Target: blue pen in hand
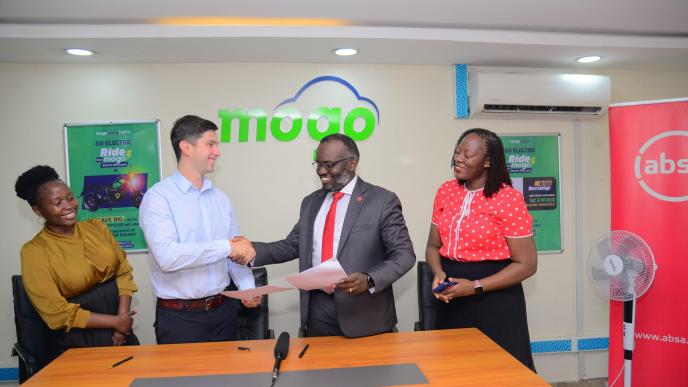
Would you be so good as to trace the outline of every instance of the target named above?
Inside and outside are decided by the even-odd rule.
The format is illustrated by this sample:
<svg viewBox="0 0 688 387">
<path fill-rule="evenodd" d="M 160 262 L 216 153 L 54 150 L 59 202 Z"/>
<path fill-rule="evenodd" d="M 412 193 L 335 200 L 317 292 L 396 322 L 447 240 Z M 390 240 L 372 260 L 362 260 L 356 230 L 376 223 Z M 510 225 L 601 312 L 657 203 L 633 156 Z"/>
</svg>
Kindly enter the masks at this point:
<svg viewBox="0 0 688 387">
<path fill-rule="evenodd" d="M 443 291 L 455 285 L 456 285 L 456 283 L 451 281 L 445 280 L 445 281 L 441 283 L 436 287 L 432 289 L 433 292 L 438 293 Z"/>
</svg>

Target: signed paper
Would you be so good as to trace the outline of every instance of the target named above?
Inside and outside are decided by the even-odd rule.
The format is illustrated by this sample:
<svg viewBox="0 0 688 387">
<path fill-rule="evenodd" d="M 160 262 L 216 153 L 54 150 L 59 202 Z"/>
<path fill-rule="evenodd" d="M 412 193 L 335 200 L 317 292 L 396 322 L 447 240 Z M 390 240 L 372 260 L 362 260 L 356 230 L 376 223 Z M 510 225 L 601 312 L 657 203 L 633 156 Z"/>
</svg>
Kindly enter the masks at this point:
<svg viewBox="0 0 688 387">
<path fill-rule="evenodd" d="M 332 258 L 319 265 L 299 273 L 285 277 L 288 282 L 295 287 L 304 290 L 310 290 L 327 288 L 348 276 L 337 259 Z"/>
<path fill-rule="evenodd" d="M 256 297 L 271 293 L 281 292 L 293 289 L 293 287 L 285 287 L 273 285 L 268 285 L 244 290 L 230 291 L 224 291 L 220 293 L 226 296 L 237 299 L 247 300 L 251 300 Z"/>
</svg>

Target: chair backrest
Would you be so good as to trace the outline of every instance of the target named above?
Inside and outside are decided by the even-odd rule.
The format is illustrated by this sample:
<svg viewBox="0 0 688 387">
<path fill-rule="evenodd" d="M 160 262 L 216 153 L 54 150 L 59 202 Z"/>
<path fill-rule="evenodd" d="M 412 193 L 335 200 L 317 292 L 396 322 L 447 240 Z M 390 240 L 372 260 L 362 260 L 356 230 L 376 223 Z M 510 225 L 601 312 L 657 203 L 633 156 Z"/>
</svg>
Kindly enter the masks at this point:
<svg viewBox="0 0 688 387">
<path fill-rule="evenodd" d="M 269 316 L 268 295 L 264 295 L 262 301 L 261 305 L 255 308 L 247 308 L 241 305 L 237 317 L 237 333 L 240 340 L 250 340 L 274 338 L 274 333 L 269 328 Z M 267 285 L 268 281 L 267 271 L 265 267 L 253 268 L 253 274 L 255 278 L 255 283 L 256 287 Z"/>
<path fill-rule="evenodd" d="M 437 307 L 439 302 L 434 296 L 432 292 L 432 283 L 435 275 L 425 261 L 419 261 L 417 264 L 417 282 L 418 300 L 419 320 L 415 325 L 415 330 L 432 330 L 437 329 L 436 317 Z"/>
<path fill-rule="evenodd" d="M 12 284 L 15 326 L 16 330 L 17 342 L 25 347 L 35 359 L 37 368 L 34 372 L 36 372 L 46 365 L 46 348 L 45 344 L 49 337 L 50 330 L 34 308 L 24 288 L 22 278 L 19 274 L 11 277 Z"/>
</svg>

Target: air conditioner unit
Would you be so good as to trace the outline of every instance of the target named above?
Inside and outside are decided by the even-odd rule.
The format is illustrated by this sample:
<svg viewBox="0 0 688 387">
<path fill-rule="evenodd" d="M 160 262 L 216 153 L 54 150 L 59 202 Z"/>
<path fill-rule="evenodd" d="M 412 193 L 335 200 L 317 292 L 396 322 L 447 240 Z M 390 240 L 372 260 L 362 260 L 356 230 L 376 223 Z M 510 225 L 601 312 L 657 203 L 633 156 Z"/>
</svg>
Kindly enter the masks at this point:
<svg viewBox="0 0 688 387">
<path fill-rule="evenodd" d="M 611 88 L 610 80 L 607 76 L 578 74 L 523 74 L 501 73 L 483 73 L 475 72 L 469 76 L 469 105 L 471 117 L 509 118 L 542 117 L 561 119 L 573 119 L 596 118 L 606 114 L 610 102 Z"/>
</svg>

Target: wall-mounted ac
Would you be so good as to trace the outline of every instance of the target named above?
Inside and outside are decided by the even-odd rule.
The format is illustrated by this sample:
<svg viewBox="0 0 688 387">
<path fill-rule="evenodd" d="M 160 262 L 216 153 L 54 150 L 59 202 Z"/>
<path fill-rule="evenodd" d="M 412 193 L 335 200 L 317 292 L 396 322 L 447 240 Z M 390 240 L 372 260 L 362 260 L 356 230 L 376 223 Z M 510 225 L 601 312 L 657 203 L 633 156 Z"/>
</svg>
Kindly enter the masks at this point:
<svg viewBox="0 0 688 387">
<path fill-rule="evenodd" d="M 523 74 L 501 73 L 476 73 L 469 74 L 469 105 L 471 117 L 509 118 L 527 118 L 544 117 L 558 119 L 575 119 L 596 118 L 606 114 L 610 102 L 611 90 L 610 80 L 607 76 L 576 74 Z"/>
</svg>

